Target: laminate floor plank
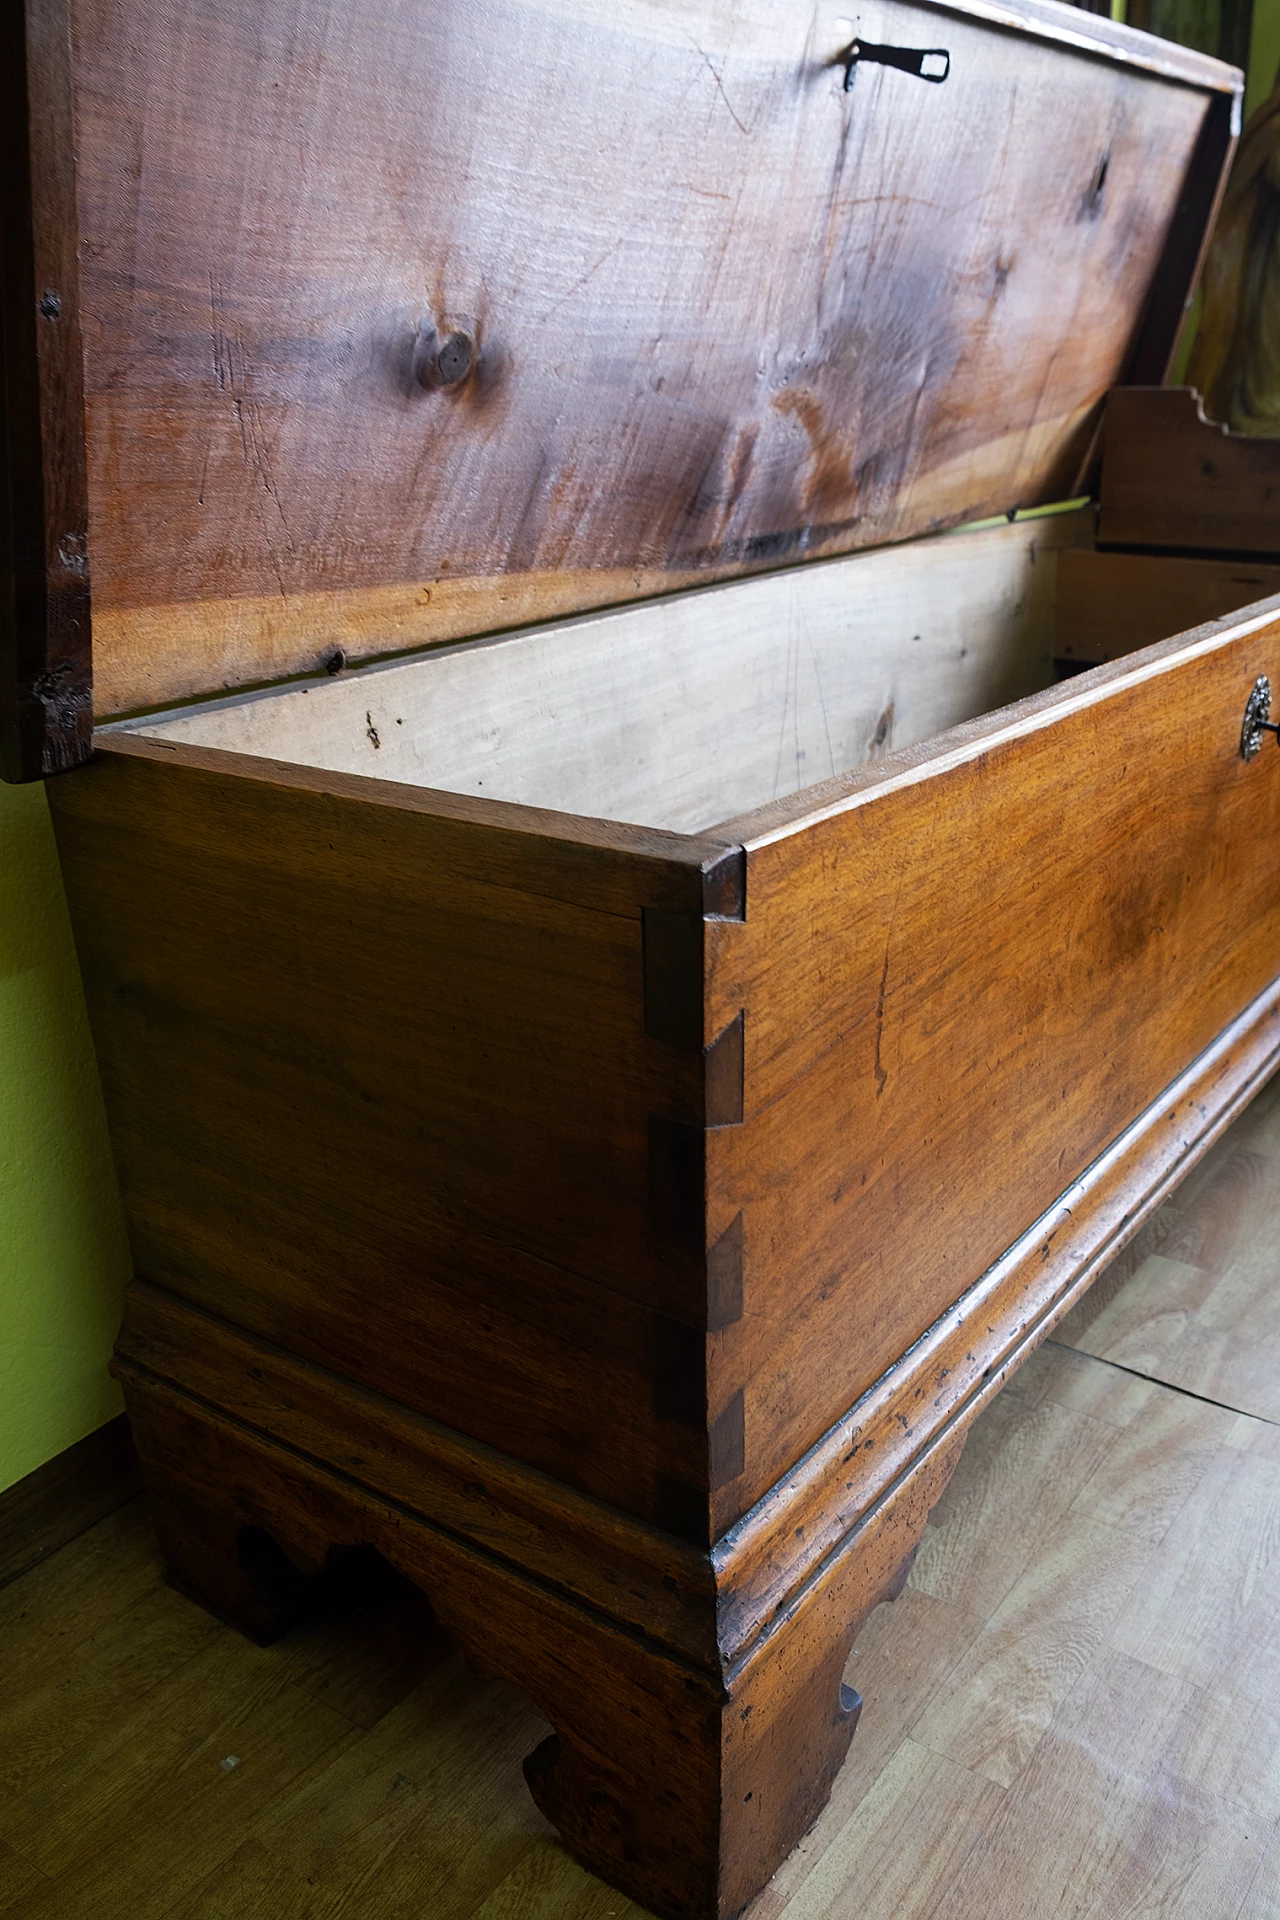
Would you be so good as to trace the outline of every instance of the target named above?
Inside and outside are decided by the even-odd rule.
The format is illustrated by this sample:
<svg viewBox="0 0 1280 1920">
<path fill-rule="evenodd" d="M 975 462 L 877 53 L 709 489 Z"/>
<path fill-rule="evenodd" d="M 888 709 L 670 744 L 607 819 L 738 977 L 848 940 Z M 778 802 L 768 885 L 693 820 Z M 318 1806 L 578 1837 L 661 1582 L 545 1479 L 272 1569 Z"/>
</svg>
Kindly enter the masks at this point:
<svg viewBox="0 0 1280 1920">
<path fill-rule="evenodd" d="M 25 1795 L 33 1791 L 43 1796 L 45 1781 L 63 1772 L 70 1756 L 98 1736 L 110 1736 L 130 1710 L 193 1660 L 226 1630 L 167 1587 L 158 1584 L 142 1594 L 127 1615 L 127 1630 L 121 1631 L 121 1619 L 109 1620 L 98 1632 L 75 1648 L 73 1664 L 61 1671 L 46 1662 L 15 1666 L 5 1717 L 5 1740 L 0 1756 L 0 1836 L 13 1839 L 11 1823 Z"/>
<path fill-rule="evenodd" d="M 1043 1349 L 979 1423 L 902 1596 L 866 1622 L 847 1672 L 866 1700 L 862 1725 L 825 1816 L 750 1909 L 750 1920 L 971 1920 L 1139 1912 L 1234 1917 L 1247 1897 L 1250 1920 L 1279 1915 L 1271 1848 L 1280 1815 L 1280 1633 L 1269 1543 L 1280 1540 L 1280 1429 L 1203 1404 L 1066 1347 Z M 177 1594 L 156 1588 L 154 1547 L 140 1534 L 128 1545 L 144 1577 L 130 1575 L 120 1539 L 99 1555 L 106 1620 L 96 1634 L 62 1634 L 68 1686 L 86 1650 L 110 1669 L 105 1639 L 129 1640 L 132 1609 L 117 1606 L 122 1593 L 173 1604 L 209 1641 L 112 1725 L 88 1724 L 72 1751 L 0 1805 L 0 1841 L 27 1880 L 0 1910 L 42 1920 L 420 1920 L 634 1920 L 640 1911 L 565 1857 L 525 1793 L 518 1765 L 546 1728 L 524 1697 L 442 1658 L 429 1613 L 391 1579 L 265 1650 L 250 1646 Z M 70 1582 L 87 1544 L 64 1548 Z M 0 1700 L 0 1752 L 10 1705 Z M 46 1581 L 61 1554 L 29 1577 Z"/>
<path fill-rule="evenodd" d="M 162 1584 L 163 1568 L 144 1498 L 139 1497 L 103 1520 L 0 1591 L 0 1645 L 3 1649 L 7 1698 L 10 1677 L 39 1667 L 63 1674 L 78 1646 L 137 1604 L 140 1597 Z"/>
<path fill-rule="evenodd" d="M 291 1682 L 315 1696 L 358 1727 L 373 1728 L 449 1656 L 450 1649 L 438 1627 L 425 1596 L 377 1558 L 372 1565 L 356 1567 L 336 1583 L 325 1611 L 303 1623 L 276 1651 L 285 1659 Z"/>
<path fill-rule="evenodd" d="M 97 1920 L 155 1920 L 168 1911 L 185 1885 L 193 1885 L 239 1845 L 247 1819 L 337 1742 L 358 1737 L 349 1723 L 299 1689 L 282 1683 L 261 1651 L 222 1627 L 207 1651 L 150 1692 L 139 1708 L 91 1743 L 82 1743 L 57 1769 L 7 1801 L 0 1812 L 4 1839 L 51 1878 L 51 1886 L 28 1904 L 33 1920 L 83 1914 Z"/>
<path fill-rule="evenodd" d="M 1276 1920 L 1280 1913 L 1280 1832 L 1273 1838 L 1258 1866 L 1236 1920 Z"/>
<path fill-rule="evenodd" d="M 1158 1545 L 1194 1496 L 1222 1448 L 1233 1446 L 1239 1415 L 1221 1408 L 1156 1389 L 1139 1418 L 1130 1423 L 1080 1490 L 1071 1509 L 1071 1516 L 1086 1515 L 1134 1540 Z"/>
<path fill-rule="evenodd" d="M 0 1915 L 15 1914 L 24 1909 L 32 1896 L 47 1884 L 47 1877 L 29 1862 L 0 1842 Z"/>
<path fill-rule="evenodd" d="M 1073 1513 L 1061 1521 L 1052 1539 L 1030 1563 L 997 1608 L 967 1654 L 934 1693 L 912 1728 L 913 1739 L 982 1777 L 1007 1788 L 1018 1779 L 1061 1706 L 1104 1643 L 1108 1629 L 1144 1576 L 1153 1552 L 1146 1542 Z"/>
<path fill-rule="evenodd" d="M 909 1583 L 894 1604 L 877 1609 L 863 1626 L 844 1677 L 864 1698 L 863 1714 L 848 1758 L 834 1784 L 830 1804 L 818 1824 L 802 1841 L 749 1910 L 752 1920 L 778 1920 L 791 1913 L 791 1899 L 818 1867 L 830 1847 L 839 1845 L 846 1828 L 906 1741 L 907 1731 L 937 1688 L 941 1687 L 982 1631 L 982 1618 L 938 1599 Z"/>
<path fill-rule="evenodd" d="M 1044 1402 L 1089 1415 L 1116 1430 L 1127 1428 L 1161 1391 L 1155 1384 L 1112 1366 L 1100 1366 L 1071 1347 L 1049 1340 L 1034 1352 L 1003 1390 L 1002 1398 L 1038 1405 Z"/>
<path fill-rule="evenodd" d="M 1193 1684 L 1255 1700 L 1280 1701 L 1280 1461 L 1224 1447 L 1151 1559 L 1146 1576 L 1117 1620 L 1111 1635 L 1112 1644 L 1150 1667 Z"/>
<path fill-rule="evenodd" d="M 645 1920 L 645 1910 L 605 1884 L 584 1875 L 554 1841 L 544 1837 L 527 1850 L 518 1866 L 472 1914 L 472 1920 L 561 1920 L 571 1914 L 574 1920 Z"/>
<path fill-rule="evenodd" d="M 1115 1440 L 1115 1428 L 1097 1417 L 1046 1399 L 1036 1403 L 1002 1394 L 973 1427 L 958 1471 L 938 1505 L 912 1571 L 912 1584 L 937 1598 L 956 1603 L 988 1620 L 1028 1567 L 1050 1544 L 1085 1485 L 1098 1470 Z"/>
<path fill-rule="evenodd" d="M 845 1920 L 855 1910 L 860 1920 L 928 1920 L 943 1889 L 964 1878 L 971 1854 L 1005 1798 L 1001 1788 L 907 1738 L 792 1895 L 784 1910 L 788 1920 Z"/>
<path fill-rule="evenodd" d="M 1276 1229 L 1280 1219 L 1280 1082 L 1269 1084 L 1056 1330 L 1056 1341 L 1215 1402 L 1280 1424 L 1280 1254 Z"/>
<path fill-rule="evenodd" d="M 947 1672 L 919 1691 L 893 1723 L 893 1756 L 860 1798 L 848 1792 L 854 1757 L 838 1780 L 829 1811 L 749 1912 L 751 1920 L 878 1913 L 882 1875 L 890 1912 L 962 1920 L 1163 1913 L 1231 1920 L 1252 1883 L 1256 1920 L 1280 1916 L 1263 1891 L 1278 1819 L 1280 1675 L 1271 1670 L 1269 1543 L 1274 1535 L 1271 1475 L 1280 1458 L 1280 1428 L 1203 1403 L 1063 1347 L 1046 1346 L 1010 1386 L 1000 1422 L 985 1414 L 930 1529 L 907 1590 L 894 1608 L 882 1608 L 859 1637 L 891 1666 L 938 1630 L 919 1610 L 923 1587 L 958 1595 L 970 1573 L 990 1598 L 1011 1566 L 1024 1570 Z M 1245 1632 L 1228 1661 L 1215 1641 L 1206 1671 L 1187 1661 L 1204 1628 L 1179 1585 L 1195 1588 L 1205 1561 L 1219 1569 L 1208 1608 Z M 1045 1437 L 1065 1439 L 1079 1467 L 1096 1424 L 1108 1429 L 1107 1446 L 1086 1476 L 1064 1467 Z M 876 1807 L 897 1839 L 874 1871 Z M 922 1750 L 947 1762 L 913 1801 Z M 1144 1631 L 1152 1667 L 1117 1648 Z M 1055 1407 L 1089 1423 L 1082 1430 L 1044 1416 Z M 972 1817 L 976 1784 L 997 1796 Z M 899 1793 L 912 1805 L 911 1817 L 894 1828 Z M 861 1686 L 855 1658 L 846 1677 Z M 918 1910 L 917 1887 L 933 1890 Z M 970 1817 L 982 1830 L 969 1846 Z M 928 1596 L 944 1615 L 952 1603 Z M 1250 1563 L 1264 1591 L 1252 1591 Z"/>
<path fill-rule="evenodd" d="M 165 1920 L 355 1920 L 372 1913 L 385 1920 L 422 1916 L 427 1889 L 431 1920 L 464 1920 L 482 1906 L 534 1845 L 549 1846 L 552 1832 L 522 1788 L 521 1760 L 547 1733 L 547 1725 L 524 1697 L 503 1683 L 480 1681 L 453 1658 L 369 1733 L 318 1761 L 285 1799 L 271 1804 L 250 1822 L 241 1845 L 186 1897 L 165 1910 Z M 578 1878 L 584 1898 L 597 1884 L 564 1855 L 559 1879 Z"/>
<path fill-rule="evenodd" d="M 1249 1245 L 1225 1269 L 1198 1311 L 1190 1317 L 1178 1338 L 1159 1359 L 1156 1375 L 1199 1395 L 1280 1425 L 1280 1290 L 1275 1287 L 1279 1264 L 1274 1247 Z"/>
<path fill-rule="evenodd" d="M 1177 1762 L 1187 1732 L 1201 1717 L 1202 1697 L 1197 1689 L 1105 1648 L 1072 1691 L 1030 1762 L 965 1860 L 964 1887 L 945 1889 L 929 1920 L 962 1913 L 997 1920 L 1049 1920 L 1049 1916 L 1178 1916 L 1178 1920 L 1233 1920 L 1266 1853 L 1274 1827 L 1186 1776 Z"/>
</svg>

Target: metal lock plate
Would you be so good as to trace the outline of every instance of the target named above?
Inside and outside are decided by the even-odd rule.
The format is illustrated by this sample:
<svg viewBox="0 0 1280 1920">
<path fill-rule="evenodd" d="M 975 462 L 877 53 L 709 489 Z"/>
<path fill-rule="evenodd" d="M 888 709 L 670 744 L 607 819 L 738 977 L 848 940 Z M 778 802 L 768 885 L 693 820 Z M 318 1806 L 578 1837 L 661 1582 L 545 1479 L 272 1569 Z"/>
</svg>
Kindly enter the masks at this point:
<svg viewBox="0 0 1280 1920">
<path fill-rule="evenodd" d="M 1240 749 L 1242 757 L 1247 761 L 1256 756 L 1262 745 L 1265 732 L 1277 730 L 1270 722 L 1271 704 L 1271 690 L 1269 678 L 1263 674 L 1256 680 L 1247 702 L 1242 725 Z"/>
</svg>

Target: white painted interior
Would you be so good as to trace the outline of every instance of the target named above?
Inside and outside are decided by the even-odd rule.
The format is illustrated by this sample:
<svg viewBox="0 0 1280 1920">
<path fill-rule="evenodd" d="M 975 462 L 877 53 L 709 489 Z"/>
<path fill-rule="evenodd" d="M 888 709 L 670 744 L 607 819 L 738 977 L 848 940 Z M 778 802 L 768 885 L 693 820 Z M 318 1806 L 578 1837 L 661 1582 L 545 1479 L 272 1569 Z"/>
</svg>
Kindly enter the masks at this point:
<svg viewBox="0 0 1280 1920">
<path fill-rule="evenodd" d="M 1011 702 L 1052 682 L 1057 551 L 1089 542 L 1092 515 L 1086 510 L 946 535 L 876 552 L 813 564 L 545 627 L 450 647 L 337 676 L 118 723 L 114 729 L 579 814 L 693 832 Z"/>
</svg>

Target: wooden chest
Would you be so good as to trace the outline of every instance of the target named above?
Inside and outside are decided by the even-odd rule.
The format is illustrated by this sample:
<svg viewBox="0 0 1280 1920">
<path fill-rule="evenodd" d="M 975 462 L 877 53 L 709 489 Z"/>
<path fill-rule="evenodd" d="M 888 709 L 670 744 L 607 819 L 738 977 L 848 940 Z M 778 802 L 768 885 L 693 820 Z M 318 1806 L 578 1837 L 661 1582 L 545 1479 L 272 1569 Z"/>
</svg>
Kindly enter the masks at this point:
<svg viewBox="0 0 1280 1920">
<path fill-rule="evenodd" d="M 4 232 L 8 574 L 5 754 L 11 778 L 63 772 L 49 787 L 137 1267 L 117 1359 L 165 1548 L 180 1579 L 250 1633 L 278 1631 L 333 1555 L 373 1547 L 418 1582 L 470 1658 L 525 1685 L 558 1730 L 526 1766 L 534 1794 L 579 1856 L 661 1914 L 736 1914 L 821 1809 L 860 1708 L 841 1676 L 859 1621 L 898 1588 L 971 1419 L 1280 1060 L 1280 755 L 1241 752 L 1246 706 L 1260 676 L 1280 674 L 1280 605 L 1215 575 L 1210 624 L 1183 632 L 1188 561 L 1093 552 L 1098 430 L 1108 389 L 1163 381 L 1234 135 L 1238 73 L 1047 0 L 868 1 L 856 18 L 759 0 L 350 0 L 30 2 L 5 11 L 9 197 Z"/>
</svg>

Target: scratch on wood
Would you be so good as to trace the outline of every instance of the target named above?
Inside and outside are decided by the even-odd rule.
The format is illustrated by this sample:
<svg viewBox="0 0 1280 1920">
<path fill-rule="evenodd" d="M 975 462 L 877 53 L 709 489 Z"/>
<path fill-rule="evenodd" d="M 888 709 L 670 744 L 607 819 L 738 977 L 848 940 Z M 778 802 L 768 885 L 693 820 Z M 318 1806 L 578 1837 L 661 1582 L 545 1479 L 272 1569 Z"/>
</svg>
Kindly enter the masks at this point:
<svg viewBox="0 0 1280 1920">
<path fill-rule="evenodd" d="M 881 1054 L 887 982 L 889 967 L 889 948 L 887 943 L 877 1003 L 875 1050 L 875 1065 L 874 1069 L 877 1086 L 877 1099 L 882 1093 L 887 1080 L 887 1071 L 883 1068 Z"/>
<path fill-rule="evenodd" d="M 211 271 L 209 275 L 210 320 L 213 372 L 219 389 L 230 394 L 233 415 L 239 434 L 243 459 L 274 507 L 291 553 L 295 544 L 271 470 L 268 451 L 257 401 L 237 381 L 236 359 L 231 340 L 222 324 L 220 307 L 221 295 Z M 278 557 L 268 535 L 271 563 L 281 597 L 288 599 Z M 235 344 L 243 369 L 249 359 L 242 339 L 237 336 Z M 207 449 L 199 488 L 202 505 L 209 458 Z"/>
<path fill-rule="evenodd" d="M 711 73 L 724 104 L 738 128 L 746 137 L 751 137 L 751 129 L 747 127 L 739 117 L 728 98 L 720 73 L 705 50 L 695 42 L 696 49 Z"/>
</svg>

